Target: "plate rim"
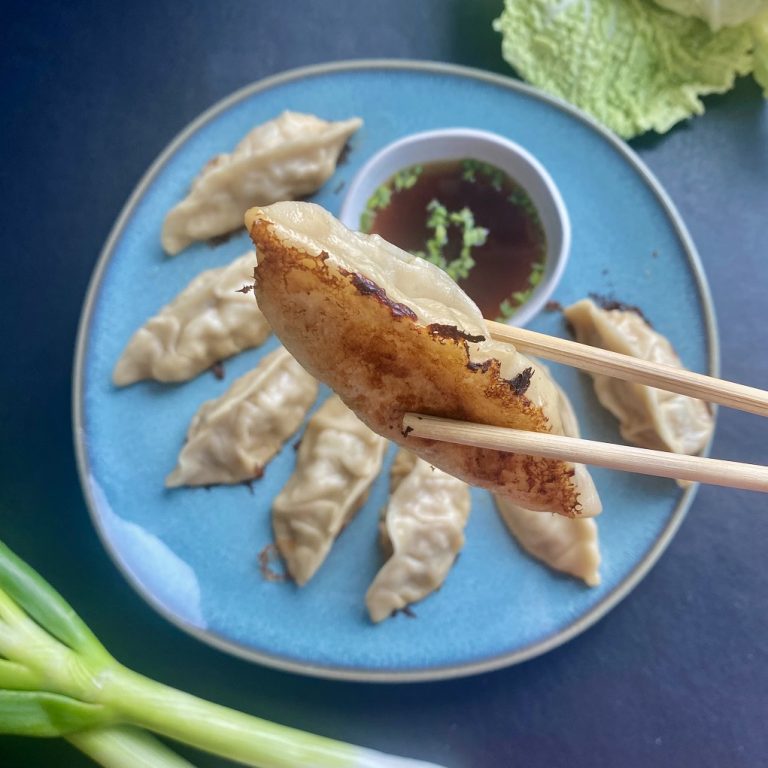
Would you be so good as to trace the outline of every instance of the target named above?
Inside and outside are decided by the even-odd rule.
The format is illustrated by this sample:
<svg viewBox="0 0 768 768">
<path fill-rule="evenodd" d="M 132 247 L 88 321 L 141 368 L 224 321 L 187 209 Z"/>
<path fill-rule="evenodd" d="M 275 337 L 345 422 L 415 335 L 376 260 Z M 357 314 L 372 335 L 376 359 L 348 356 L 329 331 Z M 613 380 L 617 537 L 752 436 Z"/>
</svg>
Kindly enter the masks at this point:
<svg viewBox="0 0 768 768">
<path fill-rule="evenodd" d="M 505 75 L 456 64 L 426 60 L 375 58 L 326 62 L 285 70 L 245 85 L 212 105 L 178 132 L 146 170 L 123 206 L 100 252 L 89 281 L 79 320 L 73 364 L 72 393 L 72 426 L 78 476 L 90 518 L 103 547 L 118 570 L 134 590 L 159 614 L 174 626 L 208 645 L 245 660 L 283 671 L 331 680 L 388 683 L 437 681 L 475 675 L 514 665 L 547 653 L 579 635 L 601 619 L 636 587 L 662 555 L 682 523 L 698 489 L 697 483 L 685 491 L 662 531 L 644 556 L 621 582 L 586 613 L 558 632 L 516 650 L 471 662 L 418 669 L 383 671 L 299 662 L 288 657 L 258 651 L 187 622 L 161 603 L 136 577 L 108 537 L 91 484 L 92 473 L 87 454 L 84 421 L 84 367 L 96 298 L 116 244 L 134 210 L 159 172 L 187 139 L 221 113 L 253 95 L 290 82 L 321 75 L 358 70 L 394 70 L 450 75 L 500 86 L 549 104 L 577 119 L 599 134 L 635 169 L 653 193 L 667 215 L 689 261 L 702 303 L 708 341 L 709 375 L 720 376 L 720 351 L 718 327 L 712 296 L 699 254 L 677 209 L 660 182 L 630 146 L 591 117 L 565 101 Z M 712 436 L 702 454 L 709 455 Z"/>
</svg>

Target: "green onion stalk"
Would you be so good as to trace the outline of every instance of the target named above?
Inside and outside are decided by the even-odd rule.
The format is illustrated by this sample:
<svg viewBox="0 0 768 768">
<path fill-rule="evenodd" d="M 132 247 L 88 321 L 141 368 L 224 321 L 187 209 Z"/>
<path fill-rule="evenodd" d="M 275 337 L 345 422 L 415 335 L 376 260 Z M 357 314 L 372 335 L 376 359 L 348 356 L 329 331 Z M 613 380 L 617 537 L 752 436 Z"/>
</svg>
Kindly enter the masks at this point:
<svg viewBox="0 0 768 768">
<path fill-rule="evenodd" d="M 66 739 L 95 762 L 107 768 L 195 768 L 192 764 L 178 755 L 157 739 L 145 731 L 127 726 L 110 726 L 90 729 L 67 734 Z"/>
<path fill-rule="evenodd" d="M 45 580 L 0 541 L 0 733 L 45 737 L 62 736 L 106 768 L 184 768 L 191 765 L 149 734 L 148 730 L 242 764 L 267 768 L 436 768 L 434 764 L 396 757 L 286 727 L 209 702 L 154 681 L 124 667 L 111 656 L 72 608 Z"/>
</svg>

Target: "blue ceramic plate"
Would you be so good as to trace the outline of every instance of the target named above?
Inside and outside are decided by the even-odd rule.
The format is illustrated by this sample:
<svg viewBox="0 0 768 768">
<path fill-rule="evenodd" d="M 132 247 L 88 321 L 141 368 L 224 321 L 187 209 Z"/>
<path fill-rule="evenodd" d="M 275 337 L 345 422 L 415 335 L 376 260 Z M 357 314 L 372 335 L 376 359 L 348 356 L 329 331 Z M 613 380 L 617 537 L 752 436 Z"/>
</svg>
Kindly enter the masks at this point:
<svg viewBox="0 0 768 768">
<path fill-rule="evenodd" d="M 555 298 L 565 304 L 597 291 L 643 307 L 657 328 L 669 336 L 689 368 L 717 374 L 716 330 L 708 291 L 698 258 L 681 221 L 659 184 L 628 148 L 575 110 L 507 78 L 451 66 L 410 62 L 353 62 L 289 72 L 241 90 L 201 116 L 173 142 L 146 174 L 115 225 L 95 272 L 82 318 L 75 374 L 75 430 L 82 481 L 94 522 L 110 554 L 131 583 L 165 617 L 206 642 L 261 663 L 308 674 L 362 680 L 420 680 L 463 675 L 515 663 L 547 651 L 587 628 L 628 593 L 660 555 L 681 521 L 695 491 L 682 492 L 672 481 L 594 470 L 606 511 L 598 521 L 603 557 L 601 587 L 592 589 L 553 573 L 521 552 L 498 518 L 488 493 L 475 490 L 464 550 L 442 589 L 415 608 L 416 618 L 399 615 L 375 627 L 366 617 L 363 595 L 382 561 L 377 548 L 377 515 L 386 499 L 391 452 L 365 506 L 344 532 L 316 577 L 304 589 L 263 579 L 256 555 L 271 541 L 270 505 L 292 470 L 295 456 L 290 441 L 250 492 L 246 486 L 166 490 L 162 482 L 174 465 L 192 415 L 203 401 L 219 395 L 277 344 L 276 339 L 226 362 L 224 381 L 208 373 L 180 386 L 143 383 L 119 390 L 111 385 L 111 371 L 131 333 L 205 268 L 226 264 L 249 247 L 245 232 L 217 247 L 195 245 L 173 259 L 164 257 L 158 240 L 164 215 L 185 193 L 192 178 L 211 155 L 230 149 L 251 127 L 288 109 L 315 113 L 329 120 L 361 115 L 366 124 L 353 138 L 349 160 L 313 199 L 337 213 L 344 189 L 363 162 L 384 145 L 410 132 L 459 125 L 495 131 L 526 147 L 545 165 L 561 191 L 573 223 L 572 255 Z M 597 404 L 588 377 L 558 367 L 553 371 L 575 403 L 585 437 L 619 442 L 615 421 Z M 542 314 L 531 326 L 546 333 L 565 334 L 558 313 Z"/>
</svg>

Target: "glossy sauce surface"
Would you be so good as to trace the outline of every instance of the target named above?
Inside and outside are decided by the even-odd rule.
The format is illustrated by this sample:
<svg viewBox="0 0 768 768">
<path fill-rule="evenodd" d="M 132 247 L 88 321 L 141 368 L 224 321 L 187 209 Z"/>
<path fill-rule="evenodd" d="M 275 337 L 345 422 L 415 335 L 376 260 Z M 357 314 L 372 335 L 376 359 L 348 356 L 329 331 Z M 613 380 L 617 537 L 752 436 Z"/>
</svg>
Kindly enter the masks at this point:
<svg viewBox="0 0 768 768">
<path fill-rule="evenodd" d="M 430 213 L 428 207 L 432 201 L 439 201 L 449 214 L 467 208 L 473 214 L 475 226 L 488 230 L 485 242 L 471 249 L 471 257 L 476 262 L 466 277 L 454 278 L 478 305 L 486 318 L 495 319 L 509 314 L 526 300 L 543 271 L 546 248 L 545 236 L 536 210 L 524 189 L 506 174 L 493 166 L 465 159 L 431 163 L 406 169 L 390 179 L 384 186 L 390 191 L 381 195 L 380 187 L 367 206 L 373 217 L 363 229 L 378 234 L 402 248 L 414 253 L 427 253 L 427 242 L 437 234 L 428 224 Z M 447 226 L 447 241 L 442 252 L 447 263 L 460 259 L 463 235 L 462 226 L 454 223 Z M 417 176 L 414 184 L 404 189 L 402 180 Z"/>
</svg>

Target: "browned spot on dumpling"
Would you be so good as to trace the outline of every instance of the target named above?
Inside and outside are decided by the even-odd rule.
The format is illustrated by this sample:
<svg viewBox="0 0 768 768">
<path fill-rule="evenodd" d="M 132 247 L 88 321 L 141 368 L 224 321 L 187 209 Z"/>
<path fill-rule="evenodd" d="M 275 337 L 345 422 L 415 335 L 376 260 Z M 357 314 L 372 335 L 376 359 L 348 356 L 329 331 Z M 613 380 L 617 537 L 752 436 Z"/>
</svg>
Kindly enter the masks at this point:
<svg viewBox="0 0 768 768">
<path fill-rule="evenodd" d="M 600 308 L 606 311 L 613 311 L 632 312 L 638 315 L 652 328 L 653 326 L 641 308 L 635 305 L 633 305 L 593 292 L 588 295 Z"/>
<path fill-rule="evenodd" d="M 415 312 L 405 305 L 401 303 L 394 302 L 387 296 L 386 292 L 373 281 L 357 273 L 351 273 L 343 270 L 339 270 L 341 274 L 351 277 L 352 284 L 362 295 L 371 296 L 375 298 L 383 305 L 389 308 L 394 318 L 405 317 L 415 320 L 417 319 Z"/>
<path fill-rule="evenodd" d="M 532 367 L 527 367 L 508 382 L 517 395 L 523 395 L 528 389 L 534 372 Z"/>
<path fill-rule="evenodd" d="M 444 324 L 434 323 L 427 326 L 428 332 L 436 338 L 452 340 L 457 342 L 462 341 L 464 342 L 479 343 L 485 340 L 485 337 L 481 335 L 472 335 L 464 332 L 455 326 Z"/>
</svg>

